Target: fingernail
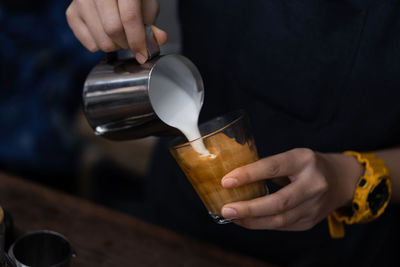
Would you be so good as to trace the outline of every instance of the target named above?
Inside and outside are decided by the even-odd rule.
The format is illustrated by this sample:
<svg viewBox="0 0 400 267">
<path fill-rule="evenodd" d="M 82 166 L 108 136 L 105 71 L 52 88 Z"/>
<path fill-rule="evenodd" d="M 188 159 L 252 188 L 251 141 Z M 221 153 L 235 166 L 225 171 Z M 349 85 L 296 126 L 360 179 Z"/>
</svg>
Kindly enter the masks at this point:
<svg viewBox="0 0 400 267">
<path fill-rule="evenodd" d="M 232 208 L 224 208 L 223 207 L 222 212 L 223 217 L 227 218 L 231 218 L 236 216 L 237 214 L 236 210 Z"/>
<path fill-rule="evenodd" d="M 224 178 L 221 183 L 222 183 L 223 188 L 224 187 L 228 187 L 228 188 L 237 186 L 238 183 L 236 179 L 232 178 Z"/>
<path fill-rule="evenodd" d="M 136 61 L 137 59 L 138 63 L 143 64 L 146 62 L 147 58 L 147 57 L 142 54 L 141 52 L 137 52 L 136 55 Z"/>
</svg>

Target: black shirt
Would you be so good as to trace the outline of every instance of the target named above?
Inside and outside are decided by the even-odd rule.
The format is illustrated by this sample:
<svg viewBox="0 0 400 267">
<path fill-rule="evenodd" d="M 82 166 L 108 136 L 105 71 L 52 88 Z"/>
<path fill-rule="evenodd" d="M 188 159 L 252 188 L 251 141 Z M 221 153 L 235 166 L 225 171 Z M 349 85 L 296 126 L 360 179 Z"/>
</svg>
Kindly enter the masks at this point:
<svg viewBox="0 0 400 267">
<path fill-rule="evenodd" d="M 179 9 L 182 27 L 183 53 L 197 65 L 203 77 L 205 85 L 205 100 L 201 116 L 202 121 L 243 107 L 250 116 L 259 154 L 263 157 L 298 147 L 306 147 L 322 152 L 341 152 L 345 150 L 367 151 L 397 146 L 400 142 L 400 2 L 393 0 L 352 0 L 298 0 L 210 1 L 186 0 L 180 2 Z M 151 220 L 231 249 L 243 252 L 282 265 L 310 266 L 377 265 L 387 266 L 397 260 L 399 213 L 397 206 L 391 204 L 384 215 L 372 223 L 346 227 L 346 238 L 339 240 L 330 239 L 326 220 L 310 230 L 301 232 L 260 231 L 249 230 L 233 225 L 217 225 L 209 219 L 206 210 L 175 162 L 168 154 L 166 141 L 162 140 L 156 151 L 148 191 L 152 203 Z"/>
</svg>

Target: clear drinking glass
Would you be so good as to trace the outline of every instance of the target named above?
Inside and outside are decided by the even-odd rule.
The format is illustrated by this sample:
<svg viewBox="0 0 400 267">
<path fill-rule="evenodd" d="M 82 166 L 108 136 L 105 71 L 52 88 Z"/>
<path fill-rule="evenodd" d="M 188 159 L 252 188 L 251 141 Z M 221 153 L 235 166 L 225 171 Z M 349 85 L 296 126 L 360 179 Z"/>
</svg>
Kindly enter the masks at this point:
<svg viewBox="0 0 400 267">
<path fill-rule="evenodd" d="M 267 193 L 267 189 L 265 181 L 260 181 L 231 189 L 226 189 L 222 187 L 221 182 L 223 176 L 236 168 L 243 166 L 258 160 L 258 155 L 254 140 L 250 129 L 249 120 L 243 110 L 229 113 L 225 115 L 218 117 L 203 124 L 199 127 L 202 137 L 187 143 L 184 138 L 180 137 L 172 141 L 170 148 L 171 153 L 203 202 L 213 220 L 220 224 L 230 223 L 235 219 L 225 219 L 221 214 L 222 207 L 227 203 L 239 201 L 248 200 L 262 196 Z M 193 149 L 191 144 L 201 139 L 203 140 L 206 147 L 211 155 L 205 156 L 197 152 Z"/>
</svg>

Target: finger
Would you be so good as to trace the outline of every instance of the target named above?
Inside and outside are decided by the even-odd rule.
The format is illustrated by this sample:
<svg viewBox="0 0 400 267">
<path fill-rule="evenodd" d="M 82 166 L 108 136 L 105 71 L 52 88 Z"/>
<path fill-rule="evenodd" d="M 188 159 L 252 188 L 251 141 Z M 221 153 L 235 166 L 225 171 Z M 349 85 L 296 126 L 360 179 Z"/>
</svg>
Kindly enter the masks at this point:
<svg viewBox="0 0 400 267">
<path fill-rule="evenodd" d="M 127 49 L 129 48 L 127 40 L 125 36 L 125 32 L 122 24 L 118 7 L 116 0 L 95 0 L 96 9 L 100 17 L 102 24 L 104 32 L 117 44 L 122 48 Z"/>
<path fill-rule="evenodd" d="M 234 222 L 243 227 L 250 229 L 267 229 L 272 230 L 295 231 L 299 231 L 308 230 L 315 226 L 318 221 L 316 220 L 313 212 L 316 206 L 315 201 L 310 200 L 303 203 L 303 205 L 299 206 L 284 213 L 275 215 L 258 217 L 241 219 Z"/>
<path fill-rule="evenodd" d="M 159 13 L 159 4 L 157 0 L 147 0 L 143 2 L 142 1 L 143 9 L 142 7 L 143 13 L 143 19 L 145 24 L 147 25 L 151 25 L 153 33 L 156 39 L 158 44 L 161 45 L 165 44 L 168 40 L 167 33 L 154 25 L 156 21 L 156 19 Z"/>
<path fill-rule="evenodd" d="M 67 21 L 74 34 L 76 37 L 82 44 L 85 48 L 92 52 L 95 52 L 99 50 L 98 46 L 97 46 L 95 41 L 84 22 L 81 20 L 77 12 L 76 11 L 76 6 L 73 1 L 66 12 Z"/>
<path fill-rule="evenodd" d="M 153 25 L 151 26 L 152 30 L 155 37 L 159 45 L 163 45 L 168 41 L 168 37 L 166 32 Z"/>
<path fill-rule="evenodd" d="M 261 180 L 286 176 L 291 176 L 297 174 L 305 167 L 305 163 L 313 157 L 314 153 L 312 150 L 306 149 L 294 149 L 289 151 L 262 159 L 255 162 L 236 169 L 225 175 L 221 181 L 222 186 L 226 188 L 231 188 Z"/>
<path fill-rule="evenodd" d="M 115 51 L 121 49 L 105 32 L 102 25 L 100 18 L 95 5 L 92 1 L 81 1 L 82 4 L 79 7 L 80 16 L 88 28 L 95 41 L 97 45 L 102 51 L 107 52 Z"/>
<path fill-rule="evenodd" d="M 233 202 L 225 205 L 221 211 L 222 215 L 226 218 L 243 218 L 267 216 L 284 213 L 298 206 L 312 197 L 316 196 L 316 191 L 313 186 L 309 186 L 309 179 L 305 179 L 301 180 L 298 180 L 284 187 L 272 194 L 246 201 Z"/>
<path fill-rule="evenodd" d="M 145 0 L 141 2 L 143 3 L 142 4 L 143 20 L 144 24 L 148 25 L 152 25 L 155 24 L 157 16 L 158 16 L 159 12 L 159 4 L 157 0 Z"/>
<path fill-rule="evenodd" d="M 147 60 L 148 56 L 146 46 L 145 37 L 145 33 L 144 24 L 141 11 L 141 0 L 118 0 L 119 11 L 121 16 L 121 20 L 124 28 L 129 47 L 135 55 L 136 58 L 139 63 L 142 64 Z"/>
</svg>

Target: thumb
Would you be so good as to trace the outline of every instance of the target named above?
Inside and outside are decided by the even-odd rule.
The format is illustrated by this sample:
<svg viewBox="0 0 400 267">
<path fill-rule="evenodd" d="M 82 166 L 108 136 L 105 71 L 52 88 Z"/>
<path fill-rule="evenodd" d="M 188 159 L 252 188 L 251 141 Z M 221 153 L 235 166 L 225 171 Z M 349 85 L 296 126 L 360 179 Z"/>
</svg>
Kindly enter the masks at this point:
<svg viewBox="0 0 400 267">
<path fill-rule="evenodd" d="M 159 45 L 163 45 L 168 41 L 168 37 L 166 32 L 157 27 L 153 25 L 151 27 L 155 38 L 158 44 Z"/>
</svg>

